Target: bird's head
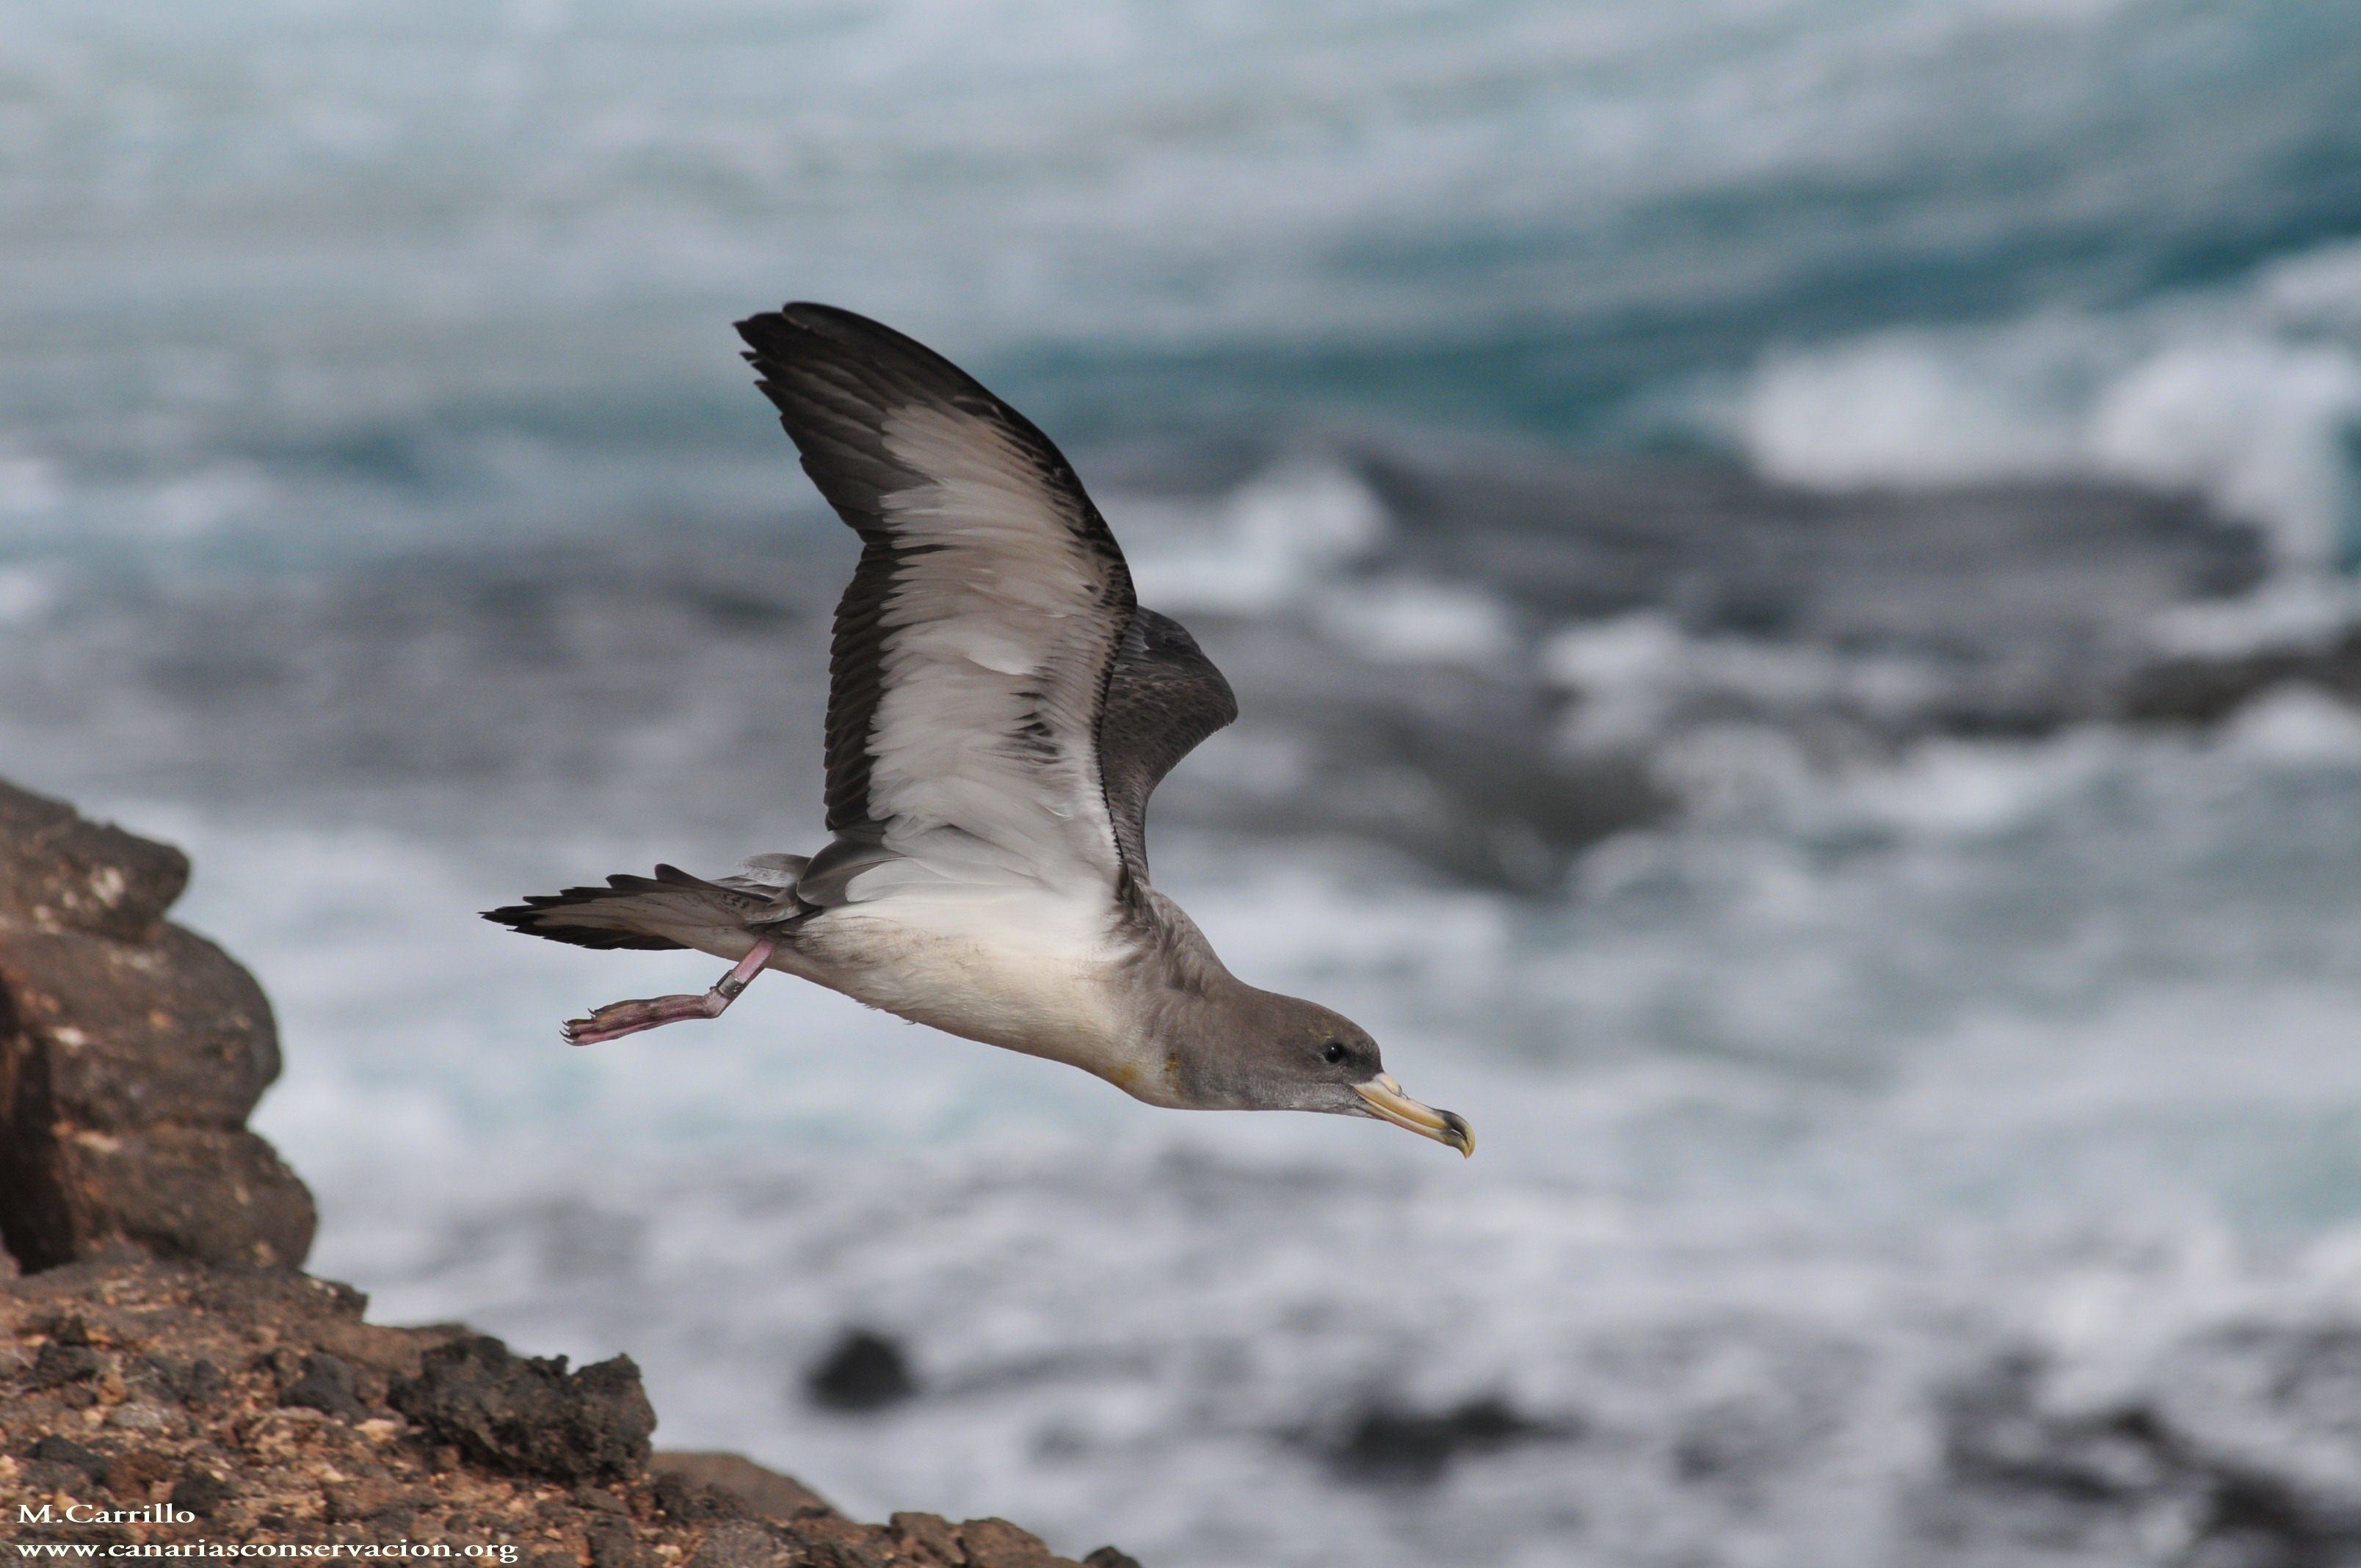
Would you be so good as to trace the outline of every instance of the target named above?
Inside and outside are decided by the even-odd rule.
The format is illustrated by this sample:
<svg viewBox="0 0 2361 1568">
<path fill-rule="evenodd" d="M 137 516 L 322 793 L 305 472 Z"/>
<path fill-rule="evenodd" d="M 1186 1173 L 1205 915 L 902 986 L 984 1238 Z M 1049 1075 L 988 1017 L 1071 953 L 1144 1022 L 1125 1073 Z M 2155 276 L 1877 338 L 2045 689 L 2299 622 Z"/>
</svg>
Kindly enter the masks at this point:
<svg viewBox="0 0 2361 1568">
<path fill-rule="evenodd" d="M 1436 1110 L 1408 1097 L 1384 1069 L 1378 1046 L 1366 1030 L 1329 1008 L 1301 999 L 1241 987 L 1246 993 L 1231 1012 L 1231 1031 L 1200 1060 L 1180 1063 L 1184 1091 L 1195 1103 L 1243 1109 L 1295 1110 L 1382 1119 L 1472 1156 L 1474 1138 L 1466 1121 L 1453 1112 Z"/>
</svg>

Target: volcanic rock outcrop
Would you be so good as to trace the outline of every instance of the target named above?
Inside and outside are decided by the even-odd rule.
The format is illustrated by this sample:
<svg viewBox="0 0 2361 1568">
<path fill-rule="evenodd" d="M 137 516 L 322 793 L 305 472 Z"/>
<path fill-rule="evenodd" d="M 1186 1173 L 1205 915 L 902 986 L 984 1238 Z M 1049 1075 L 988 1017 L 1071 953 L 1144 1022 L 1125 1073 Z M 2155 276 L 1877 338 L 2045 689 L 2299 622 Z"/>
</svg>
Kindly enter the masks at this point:
<svg viewBox="0 0 2361 1568">
<path fill-rule="evenodd" d="M 902 1512 L 882 1526 L 851 1520 L 798 1483 L 731 1453 L 653 1453 L 655 1413 L 628 1355 L 572 1370 L 454 1325 L 412 1330 L 368 1324 L 358 1291 L 299 1272 L 316 1225 L 310 1192 L 244 1121 L 281 1065 L 269 1005 L 253 978 L 213 944 L 162 919 L 190 874 L 181 851 L 83 818 L 67 804 L 0 784 L 0 1539 L 131 1555 L 222 1555 L 243 1544 L 280 1555 L 456 1556 L 526 1568 L 1139 1568 L 1112 1546 L 1075 1564 L 1009 1522 Z"/>
<path fill-rule="evenodd" d="M 122 1555 L 195 1555 L 252 1542 L 280 1554 L 431 1557 L 538 1568 L 1138 1568 L 1125 1553 L 1104 1547 L 1078 1565 L 1009 1522 L 902 1512 L 882 1526 L 853 1521 L 795 1482 L 735 1455 L 651 1453 L 654 1414 L 628 1356 L 568 1372 L 562 1361 L 513 1356 L 500 1343 L 452 1326 L 410 1331 L 367 1324 L 358 1291 L 284 1269 L 96 1262 L 71 1265 L 0 1285 L 0 1497 L 13 1505 L 0 1530 L 19 1541 L 87 1544 Z"/>
<path fill-rule="evenodd" d="M 150 1258 L 295 1267 L 305 1258 L 316 1223 L 310 1192 L 244 1121 L 281 1065 L 269 1003 L 251 976 L 214 944 L 162 918 L 186 885 L 190 864 L 179 850 L 82 817 L 71 806 L 0 784 L 0 1243 L 27 1273 L 82 1260 Z"/>
</svg>

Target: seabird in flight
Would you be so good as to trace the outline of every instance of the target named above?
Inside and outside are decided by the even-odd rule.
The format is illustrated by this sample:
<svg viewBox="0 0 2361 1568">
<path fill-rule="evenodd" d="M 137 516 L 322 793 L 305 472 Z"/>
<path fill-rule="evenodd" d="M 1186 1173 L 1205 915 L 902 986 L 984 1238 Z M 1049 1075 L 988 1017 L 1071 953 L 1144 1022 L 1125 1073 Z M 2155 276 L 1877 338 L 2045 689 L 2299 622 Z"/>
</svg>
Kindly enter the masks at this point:
<svg viewBox="0 0 2361 1568">
<path fill-rule="evenodd" d="M 1473 1135 L 1462 1117 L 1411 1100 L 1384 1070 L 1376 1042 L 1330 1008 L 1252 987 L 1232 975 L 1195 925 L 1149 882 L 1143 821 L 1150 793 L 1176 762 L 1237 714 L 1230 685 L 1182 627 L 1137 603 L 1123 553 L 1064 455 L 1034 424 L 940 356 L 877 323 L 832 307 L 799 302 L 737 323 L 759 378 L 819 491 L 863 541 L 861 561 L 835 614 L 825 752 L 828 844 L 812 856 L 761 855 L 711 882 L 667 866 L 488 912 L 486 917 L 534 936 L 598 948 L 694 948 L 736 963 L 708 993 L 618 1002 L 564 1026 L 568 1042 L 588 1046 L 684 1019 L 717 1017 L 765 969 L 794 974 L 892 1014 L 965 1037 L 1082 1068 L 1148 1103 L 1173 1108 L 1308 1111 L 1379 1118 L 1471 1154 Z"/>
</svg>

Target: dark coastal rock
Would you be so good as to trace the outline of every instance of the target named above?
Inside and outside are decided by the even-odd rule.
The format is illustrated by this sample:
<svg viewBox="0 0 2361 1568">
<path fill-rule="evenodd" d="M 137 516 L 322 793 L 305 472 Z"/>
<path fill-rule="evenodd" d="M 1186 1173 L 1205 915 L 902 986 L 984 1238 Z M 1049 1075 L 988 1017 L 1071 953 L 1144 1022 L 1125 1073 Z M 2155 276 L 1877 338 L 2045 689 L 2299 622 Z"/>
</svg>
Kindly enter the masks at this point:
<svg viewBox="0 0 2361 1568">
<path fill-rule="evenodd" d="M 896 1341 L 869 1330 L 851 1329 L 807 1373 L 806 1388 L 813 1402 L 826 1409 L 847 1412 L 867 1412 L 906 1400 L 917 1391 L 905 1352 Z"/>
<path fill-rule="evenodd" d="M 945 1517 L 927 1512 L 906 1511 L 893 1513 L 887 1527 L 899 1552 L 925 1563 L 954 1563 L 965 1557 L 956 1529 Z"/>
<path fill-rule="evenodd" d="M 1064 1568 L 1071 1561 L 1055 1556 L 1038 1537 L 1003 1519 L 991 1517 L 955 1524 L 941 1516 L 919 1512 L 897 1512 L 892 1518 L 888 1527 L 896 1560 L 948 1568 Z M 1132 1561 L 1113 1547 L 1103 1547 L 1085 1561 L 1093 1568 L 1106 1568 L 1108 1552 L 1123 1563 Z"/>
<path fill-rule="evenodd" d="M 1062 1561 L 1050 1553 L 1041 1539 L 1003 1519 L 992 1518 L 964 1521 L 957 1530 L 958 1540 L 965 1554 L 967 1568 L 1053 1568 Z"/>
<path fill-rule="evenodd" d="M 300 1376 L 280 1392 L 280 1404 L 283 1407 L 308 1408 L 351 1422 L 367 1419 L 369 1411 L 357 1390 L 353 1368 L 340 1358 L 324 1352 L 305 1357 Z"/>
<path fill-rule="evenodd" d="M 2120 1543 L 2174 1537 L 2189 1541 L 2182 1562 L 2255 1568 L 2334 1568 L 2361 1559 L 2361 1511 L 2342 1475 L 2304 1476 L 2301 1464 L 2278 1470 L 2180 1421 L 2156 1399 L 2133 1399 L 2105 1409 L 2060 1411 L 2047 1403 L 2049 1369 L 2034 1354 L 2008 1354 L 1957 1382 L 1940 1405 L 1943 1464 L 1940 1483 L 1917 1499 L 1918 1529 L 1935 1539 L 2103 1549 Z M 2181 1349 L 2196 1378 L 2205 1376 L 2197 1364 L 2229 1358 L 2264 1364 L 2283 1408 L 2302 1406 L 2306 1336 L 2272 1333 L 2242 1344 L 2201 1339 Z M 2349 1378 L 2338 1375 L 2339 1392 L 2349 1396 Z M 2337 1413 L 2349 1420 L 2349 1401 Z"/>
<path fill-rule="evenodd" d="M 652 1494 L 655 1508 L 668 1519 L 682 1524 L 706 1524 L 754 1517 L 759 1510 L 735 1489 L 701 1481 L 689 1472 L 665 1469 L 652 1463 L 654 1478 Z"/>
<path fill-rule="evenodd" d="M 77 1258 L 117 1255 L 126 1249 L 159 1258 L 280 1266 L 301 1262 L 316 1226 L 316 1210 L 308 1190 L 261 1137 L 249 1132 L 163 1125 L 118 1135 L 77 1129 L 56 1142 L 22 1192 L 12 1195 L 11 1243 L 28 1269 L 49 1268 Z"/>
<path fill-rule="evenodd" d="M 647 1410 L 626 1361 L 570 1375 L 454 1328 L 395 1329 L 365 1322 L 366 1299 L 351 1288 L 282 1269 L 82 1262 L 0 1284 L 0 1498 L 51 1512 L 47 1519 L 9 1518 L 14 1541 L 84 1545 L 127 1539 L 109 1526 L 72 1523 L 68 1508 L 170 1507 L 194 1518 L 144 1527 L 141 1538 L 169 1554 L 302 1542 L 445 1541 L 452 1549 L 514 1542 L 518 1568 L 1080 1568 L 1008 1521 L 900 1514 L 887 1526 L 850 1519 L 796 1481 L 731 1453 L 646 1454 Z M 215 1367 L 203 1409 L 153 1428 L 120 1420 L 158 1397 L 176 1368 Z M 458 1413 L 456 1423 L 376 1409 L 377 1392 L 409 1379 L 415 1407 L 422 1385 Z M 503 1427 L 504 1451 L 487 1462 L 455 1440 L 479 1426 Z M 29 1372 L 52 1347 L 80 1354 L 50 1361 L 73 1376 L 46 1386 Z M 1132 1568 L 1131 1560 L 1111 1547 L 1092 1554 L 1089 1568 Z M 82 1406 L 60 1399 L 68 1388 L 90 1396 Z M 357 1422 L 346 1399 L 367 1409 Z"/>
<path fill-rule="evenodd" d="M 742 1519 L 720 1523 L 709 1531 L 688 1568 L 800 1568 L 793 1544 L 775 1530 L 757 1521 Z"/>
<path fill-rule="evenodd" d="M 254 979 L 213 944 L 160 918 L 186 884 L 189 865 L 180 851 L 80 817 L 69 806 L 0 784 L 0 1241 L 22 1269 L 38 1272 L 82 1259 L 128 1255 L 267 1266 L 297 1266 L 307 1254 L 317 1219 L 308 1190 L 243 1122 L 281 1066 L 269 1005 Z"/>
<path fill-rule="evenodd" d="M 174 1508 L 194 1513 L 201 1519 L 211 1519 L 236 1495 L 235 1488 L 220 1476 L 201 1471 L 192 1471 L 176 1481 L 168 1499 Z"/>
<path fill-rule="evenodd" d="M 143 839 L 113 826 L 84 821 L 68 804 L 0 784 L 0 923 L 30 928 L 82 931 L 137 946 L 154 939 L 164 913 L 184 890 L 191 871 L 186 856 L 172 847 Z"/>
<path fill-rule="evenodd" d="M 1429 1413 L 1380 1405 L 1363 1410 L 1339 1437 L 1325 1444 L 1325 1458 L 1338 1478 L 1359 1483 L 1426 1485 L 1438 1481 L 1457 1460 L 1537 1441 L 1563 1441 L 1575 1435 L 1570 1427 L 1526 1417 L 1495 1396 L 1473 1399 L 1445 1410 Z"/>
<path fill-rule="evenodd" d="M 54 1340 L 43 1346 L 34 1360 L 30 1378 L 37 1388 L 51 1388 L 89 1378 L 99 1371 L 99 1363 L 95 1352 L 86 1345 L 66 1343 Z"/>
<path fill-rule="evenodd" d="M 2136 720 L 2211 723 L 2225 718 L 2257 694 L 2292 682 L 2309 685 L 2351 703 L 2361 704 L 2361 630 L 2323 647 L 2283 649 L 2218 660 L 2180 658 L 2160 661 L 2139 671 L 2125 687 L 2122 700 L 2124 716 Z"/>
<path fill-rule="evenodd" d="M 178 927 L 164 926 L 148 943 L 136 946 L 75 931 L 21 930 L 9 933 L 0 949 L 0 973 L 32 1058 L 26 1070 L 42 1084 L 50 1115 L 93 1130 L 119 1131 L 170 1122 L 190 1126 L 237 1129 L 281 1069 L 269 1005 L 253 978 L 216 946 Z"/>
<path fill-rule="evenodd" d="M 1440 439 L 1351 455 L 1396 524 L 1389 553 L 1434 576 L 1491 584 L 1536 616 L 1564 622 L 1664 608 L 1693 630 L 1845 646 L 1913 647 L 1997 661 L 2026 653 L 2055 670 L 2147 615 L 2187 600 L 2235 594 L 2260 582 L 2268 562 L 2257 530 L 2224 521 L 2192 499 L 2101 484 L 2017 482 L 1921 489 L 1809 489 L 1767 481 L 1727 463 L 1593 458 Z"/>
<path fill-rule="evenodd" d="M 395 1381 L 388 1398 L 394 1408 L 478 1463 L 517 1474 L 566 1481 L 615 1481 L 640 1474 L 647 1465 L 655 1418 L 631 1359 L 622 1355 L 568 1373 L 566 1358 L 517 1357 L 498 1339 L 474 1335 L 426 1352 L 419 1376 Z"/>
<path fill-rule="evenodd" d="M 676 1451 L 653 1453 L 649 1464 L 662 1497 L 667 1481 L 678 1484 L 670 1491 L 687 1511 L 714 1506 L 708 1501 L 691 1501 L 701 1489 L 719 1490 L 751 1516 L 784 1519 L 831 1511 L 829 1503 L 797 1481 L 771 1471 L 732 1453 Z"/>
<path fill-rule="evenodd" d="M 107 1457 L 60 1434 L 52 1433 L 38 1438 L 26 1450 L 26 1457 L 37 1462 L 70 1467 L 81 1473 L 93 1484 L 103 1485 L 105 1481 L 110 1463 Z"/>
</svg>

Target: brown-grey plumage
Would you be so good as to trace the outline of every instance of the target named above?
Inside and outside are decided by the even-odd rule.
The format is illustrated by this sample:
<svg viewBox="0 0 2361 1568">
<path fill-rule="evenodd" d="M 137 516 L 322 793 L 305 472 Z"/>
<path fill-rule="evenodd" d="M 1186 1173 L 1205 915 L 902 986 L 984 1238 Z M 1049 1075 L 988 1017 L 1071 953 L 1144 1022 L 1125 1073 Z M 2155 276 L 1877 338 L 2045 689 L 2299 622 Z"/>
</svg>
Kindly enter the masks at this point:
<svg viewBox="0 0 2361 1568">
<path fill-rule="evenodd" d="M 1238 708 L 1228 683 L 1181 625 L 1154 611 L 1137 606 L 1115 654 L 1095 729 L 1103 784 L 1119 850 L 1127 872 L 1143 883 L 1148 873 L 1144 821 L 1149 795 L 1173 767 L 1207 737 L 1236 719 Z"/>
<path fill-rule="evenodd" d="M 591 947 L 692 947 L 738 962 L 708 994 L 616 1003 L 566 1027 L 579 1045 L 688 1017 L 717 1015 L 764 968 L 797 974 L 905 1017 L 981 1041 L 1081 1066 L 1149 1102 L 1182 1108 L 1296 1109 L 1380 1117 L 1470 1152 L 1466 1123 L 1402 1096 L 1365 1031 L 1319 1004 L 1257 990 L 1233 977 L 1191 920 L 1149 883 L 1144 817 L 1152 791 L 1175 764 L 1238 712 L 1227 682 L 1180 625 L 1137 604 L 1122 551 L 1066 458 L 1041 431 L 940 356 L 874 322 L 826 305 L 795 304 L 738 323 L 759 378 L 815 486 L 862 540 L 862 556 L 836 613 L 825 755 L 828 842 L 814 857 L 763 856 L 710 883 L 663 866 L 653 880 L 620 877 L 487 913 L 518 931 Z"/>
</svg>

